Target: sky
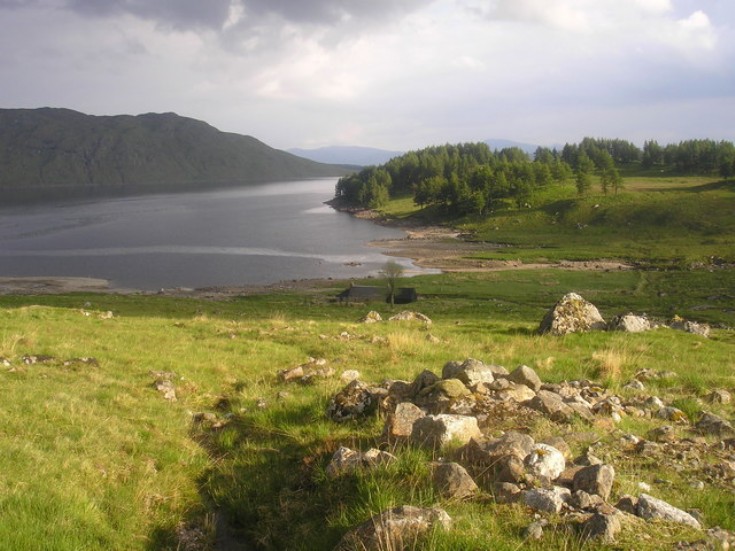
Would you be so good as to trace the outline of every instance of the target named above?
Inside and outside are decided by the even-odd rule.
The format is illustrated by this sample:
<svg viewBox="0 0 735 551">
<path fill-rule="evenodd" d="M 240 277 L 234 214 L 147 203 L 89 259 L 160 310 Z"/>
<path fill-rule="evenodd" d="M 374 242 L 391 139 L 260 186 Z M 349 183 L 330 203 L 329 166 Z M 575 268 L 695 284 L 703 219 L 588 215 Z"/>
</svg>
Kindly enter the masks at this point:
<svg viewBox="0 0 735 551">
<path fill-rule="evenodd" d="M 0 108 L 64 107 L 95 115 L 171 112 L 205 121 L 221 130 L 254 136 L 276 148 L 358 145 L 397 150 L 417 149 L 431 145 L 501 138 L 544 145 L 578 142 L 585 136 L 627 139 L 639 144 L 654 138 L 662 144 L 698 138 L 735 141 L 735 0 L 11 0 L 0 0 Z"/>
</svg>

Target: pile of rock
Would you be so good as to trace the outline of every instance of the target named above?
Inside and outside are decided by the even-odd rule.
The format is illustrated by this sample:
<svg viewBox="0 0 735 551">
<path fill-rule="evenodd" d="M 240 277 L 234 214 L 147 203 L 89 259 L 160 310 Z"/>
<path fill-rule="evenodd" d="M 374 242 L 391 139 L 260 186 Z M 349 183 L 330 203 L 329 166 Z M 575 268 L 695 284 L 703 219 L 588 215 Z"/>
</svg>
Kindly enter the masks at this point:
<svg viewBox="0 0 735 551">
<path fill-rule="evenodd" d="M 445 460 L 431 465 L 433 482 L 438 492 L 448 499 L 470 499 L 479 492 L 491 493 L 498 503 L 520 503 L 539 514 L 562 514 L 584 537 L 612 541 L 632 515 L 646 520 L 661 519 L 700 528 L 699 521 L 691 515 L 645 493 L 635 497 L 624 494 L 614 504 L 610 501 L 616 474 L 614 466 L 596 458 L 591 449 L 572 461 L 569 445 L 560 437 L 537 442 L 531 435 L 509 429 L 497 437 L 489 436 L 506 427 L 508 419 L 527 421 L 540 415 L 560 424 L 577 418 L 599 425 L 612 427 L 625 415 L 665 420 L 677 424 L 691 424 L 685 414 L 654 396 L 635 394 L 630 398 L 616 395 L 590 381 L 575 381 L 552 384 L 543 383 L 533 369 L 521 365 L 510 373 L 504 367 L 469 358 L 461 362 L 451 361 L 444 366 L 441 377 L 429 371 L 422 372 L 412 381 L 388 381 L 378 386 L 355 380 L 338 392 L 329 403 L 327 414 L 333 421 L 342 422 L 376 414 L 385 415 L 386 421 L 380 440 L 389 444 L 427 447 L 448 455 Z M 356 469 L 368 469 L 395 461 L 392 455 L 376 449 L 363 453 L 341 447 L 335 454 L 326 470 L 332 477 Z M 676 437 L 676 429 L 664 424 L 661 434 L 650 435 L 651 441 L 626 434 L 621 441 L 638 453 L 645 454 Z M 690 428 L 704 434 L 735 435 L 732 424 L 708 412 Z M 638 375 L 646 380 L 670 375 L 643 369 Z M 535 538 L 544 531 L 542 523 L 529 527 Z M 712 400 L 728 400 L 728 393 L 722 391 L 712 395 Z M 635 391 L 644 386 L 638 379 Z"/>
<path fill-rule="evenodd" d="M 677 316 L 667 322 L 659 322 L 649 319 L 645 314 L 639 315 L 631 312 L 613 317 L 610 322 L 606 322 L 595 305 L 586 300 L 578 294 L 573 292 L 565 295 L 549 310 L 539 325 L 538 332 L 542 334 L 563 335 L 574 333 L 598 330 L 621 331 L 633 333 L 643 332 L 662 327 L 666 327 L 708 337 L 710 333 L 710 328 L 708 324 L 685 320 Z"/>
</svg>

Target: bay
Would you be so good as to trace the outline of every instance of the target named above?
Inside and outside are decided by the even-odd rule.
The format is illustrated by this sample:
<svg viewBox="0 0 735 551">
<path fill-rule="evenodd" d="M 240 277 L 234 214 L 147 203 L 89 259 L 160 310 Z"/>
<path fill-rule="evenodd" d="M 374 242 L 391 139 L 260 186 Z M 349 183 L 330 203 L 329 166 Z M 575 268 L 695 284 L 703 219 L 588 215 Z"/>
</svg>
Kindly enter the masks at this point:
<svg viewBox="0 0 735 551">
<path fill-rule="evenodd" d="M 363 277 L 377 273 L 388 259 L 378 248 L 367 246 L 370 241 L 402 237 L 403 231 L 380 226 L 336 211 L 323 203 L 333 196 L 336 179 L 326 179 L 276 183 L 199 192 L 153 195 L 0 208 L 0 276 L 92 277 L 110 280 L 114 286 L 145 290 L 179 287 L 192 288 L 267 284 L 294 279 Z M 395 259 L 410 273 L 418 269 L 407 259 Z"/>
</svg>

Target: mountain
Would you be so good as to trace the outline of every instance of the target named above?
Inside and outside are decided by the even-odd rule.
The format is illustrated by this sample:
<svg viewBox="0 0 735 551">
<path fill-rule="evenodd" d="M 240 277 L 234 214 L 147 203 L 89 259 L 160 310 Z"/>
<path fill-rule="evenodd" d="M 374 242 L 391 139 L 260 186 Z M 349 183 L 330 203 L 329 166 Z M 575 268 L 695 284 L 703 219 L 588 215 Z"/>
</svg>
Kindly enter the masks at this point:
<svg viewBox="0 0 735 551">
<path fill-rule="evenodd" d="M 404 154 L 400 151 L 393 151 L 367 147 L 353 146 L 329 146 L 320 148 L 310 149 L 293 148 L 286 150 L 290 153 L 304 158 L 323 163 L 359 166 L 382 165 L 392 158 Z"/>
<path fill-rule="evenodd" d="M 42 198 L 156 190 L 202 189 L 217 186 L 344 175 L 346 169 L 314 162 L 270 147 L 253 137 L 220 131 L 204 122 L 171 113 L 109 116 L 93 116 L 66 109 L 42 108 L 38 109 L 0 109 L 0 198 Z"/>
</svg>

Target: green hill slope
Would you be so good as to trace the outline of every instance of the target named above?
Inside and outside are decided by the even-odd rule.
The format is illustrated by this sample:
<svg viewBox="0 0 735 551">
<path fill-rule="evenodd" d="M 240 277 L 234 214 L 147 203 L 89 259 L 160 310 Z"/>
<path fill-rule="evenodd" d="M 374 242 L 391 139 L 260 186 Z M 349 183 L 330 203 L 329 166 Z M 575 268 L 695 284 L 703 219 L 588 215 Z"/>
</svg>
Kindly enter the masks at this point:
<svg viewBox="0 0 735 551">
<path fill-rule="evenodd" d="M 0 109 L 0 194 L 3 198 L 95 193 L 130 190 L 196 188 L 213 186 L 341 175 L 345 169 L 313 162 L 272 148 L 252 137 L 222 132 L 201 121 L 179 116 L 173 113 L 111 116 L 92 116 L 65 109 Z"/>
</svg>

